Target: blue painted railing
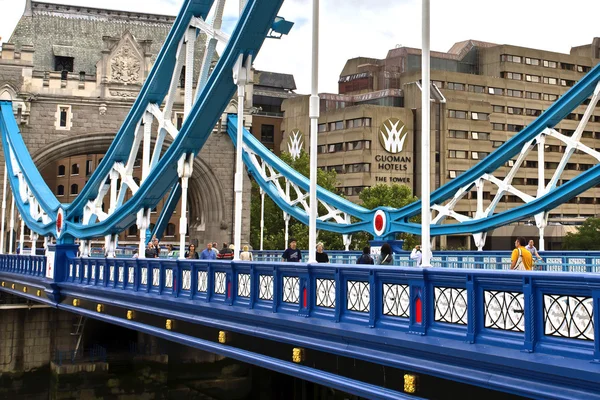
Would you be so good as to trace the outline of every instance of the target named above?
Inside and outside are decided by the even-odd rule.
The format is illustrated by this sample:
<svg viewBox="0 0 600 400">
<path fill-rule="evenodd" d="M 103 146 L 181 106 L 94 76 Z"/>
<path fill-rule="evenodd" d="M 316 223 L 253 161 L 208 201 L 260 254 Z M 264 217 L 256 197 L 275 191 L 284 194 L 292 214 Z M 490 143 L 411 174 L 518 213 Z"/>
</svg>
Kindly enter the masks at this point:
<svg viewBox="0 0 600 400">
<path fill-rule="evenodd" d="M 298 316 L 303 322 L 305 317 L 365 327 L 380 327 L 399 332 L 411 332 L 501 346 L 520 350 L 562 354 L 577 358 L 600 359 L 599 326 L 600 276 L 587 274 L 525 273 L 498 271 L 430 269 L 395 267 L 291 264 L 287 263 L 229 262 L 146 259 L 107 259 L 78 258 L 69 260 L 68 282 L 126 293 L 141 292 L 165 299 L 179 298 Z"/>
<path fill-rule="evenodd" d="M 0 255 L 0 271 L 37 277 L 44 277 L 46 270 L 46 256 L 14 255 Z"/>
</svg>

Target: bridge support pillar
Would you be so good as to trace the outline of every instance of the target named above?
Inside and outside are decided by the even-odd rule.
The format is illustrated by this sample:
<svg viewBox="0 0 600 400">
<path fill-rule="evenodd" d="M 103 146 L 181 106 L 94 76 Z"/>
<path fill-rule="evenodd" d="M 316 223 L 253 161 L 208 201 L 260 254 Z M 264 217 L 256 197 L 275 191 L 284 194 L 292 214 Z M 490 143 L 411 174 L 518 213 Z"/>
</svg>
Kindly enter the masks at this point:
<svg viewBox="0 0 600 400">
<path fill-rule="evenodd" d="M 57 283 L 66 281 L 68 274 L 68 258 L 76 258 L 79 245 L 72 243 L 67 244 L 48 244 L 48 247 L 46 261 L 46 267 L 45 278 L 53 282 L 45 290 L 48 297 L 50 299 L 56 303 L 60 302 L 60 290 L 58 287 Z"/>
</svg>

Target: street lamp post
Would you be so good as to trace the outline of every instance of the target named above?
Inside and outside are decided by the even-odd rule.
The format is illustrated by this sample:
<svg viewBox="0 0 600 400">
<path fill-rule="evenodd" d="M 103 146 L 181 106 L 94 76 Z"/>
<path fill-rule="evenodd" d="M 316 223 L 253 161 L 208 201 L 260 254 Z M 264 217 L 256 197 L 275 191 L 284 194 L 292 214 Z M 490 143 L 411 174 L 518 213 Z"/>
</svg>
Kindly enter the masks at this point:
<svg viewBox="0 0 600 400">
<path fill-rule="evenodd" d="M 309 257 L 308 262 L 312 263 L 316 262 L 317 218 L 317 153 L 317 130 L 319 114 L 318 75 L 319 28 L 319 0 L 313 0 L 312 7 L 313 26 L 312 27 L 312 78 L 310 102 L 309 108 L 310 126 L 310 202 L 309 225 Z"/>
<path fill-rule="evenodd" d="M 427 267 L 431 266 L 430 256 L 431 252 L 430 223 L 431 218 L 430 205 L 430 138 L 431 134 L 430 129 L 430 0 L 422 0 L 422 112 L 421 135 L 421 174 L 422 232 L 422 266 Z"/>
</svg>

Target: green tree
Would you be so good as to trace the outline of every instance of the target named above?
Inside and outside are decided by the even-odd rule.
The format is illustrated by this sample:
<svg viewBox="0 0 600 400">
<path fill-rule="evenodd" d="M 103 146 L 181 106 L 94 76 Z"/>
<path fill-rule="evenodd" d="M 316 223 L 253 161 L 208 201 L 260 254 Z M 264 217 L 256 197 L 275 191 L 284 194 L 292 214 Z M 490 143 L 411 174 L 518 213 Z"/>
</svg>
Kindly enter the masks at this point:
<svg viewBox="0 0 600 400">
<path fill-rule="evenodd" d="M 587 219 L 578 229 L 578 232 L 574 233 L 569 233 L 565 236 L 562 247 L 566 250 L 600 250 L 600 218 L 596 218 L 592 217 Z"/>
<path fill-rule="evenodd" d="M 264 249 L 282 249 L 285 245 L 283 211 L 266 194 L 264 212 Z M 260 220 L 261 206 L 260 189 L 257 183 L 253 181 L 251 204 L 251 230 L 250 243 L 254 249 L 260 249 Z M 309 178 L 310 168 L 310 158 L 308 153 L 302 151 L 298 159 L 293 160 L 289 153 L 282 153 L 281 159 L 302 175 Z M 289 236 L 297 239 L 299 248 L 308 249 L 308 227 L 291 217 L 289 227 Z M 337 175 L 335 171 L 327 171 L 323 169 L 318 169 L 317 174 L 318 185 L 332 192 L 336 192 Z M 318 240 L 324 243 L 326 249 L 343 249 L 343 243 L 341 234 L 324 231 L 319 231 Z M 296 199 L 297 194 L 290 188 L 290 193 L 292 200 Z M 320 216 L 325 213 L 324 207 L 320 205 L 319 210 Z M 281 185 L 285 189 L 285 181 L 281 178 Z"/>
<path fill-rule="evenodd" d="M 418 200 L 412 193 L 411 189 L 405 185 L 394 184 L 390 185 L 384 184 L 379 184 L 372 187 L 364 189 L 359 196 L 363 206 L 368 209 L 374 209 L 378 207 L 386 206 L 394 208 L 401 208 Z M 353 236 L 353 247 L 359 249 L 365 246 L 373 237 L 365 232 Z M 402 233 L 396 236 L 399 239 L 404 240 L 404 249 L 410 249 L 419 243 L 419 239 L 413 235 Z M 410 222 L 419 222 L 421 217 L 413 217 Z"/>
</svg>

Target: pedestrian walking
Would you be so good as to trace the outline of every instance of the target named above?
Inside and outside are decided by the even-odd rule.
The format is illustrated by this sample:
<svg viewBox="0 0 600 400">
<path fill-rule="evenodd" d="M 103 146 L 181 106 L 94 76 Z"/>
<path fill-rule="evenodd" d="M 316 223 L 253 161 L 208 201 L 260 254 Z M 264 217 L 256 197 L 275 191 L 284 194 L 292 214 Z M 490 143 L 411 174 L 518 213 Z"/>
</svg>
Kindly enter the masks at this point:
<svg viewBox="0 0 600 400">
<path fill-rule="evenodd" d="M 358 258 L 357 263 L 358 264 L 367 264 L 374 265 L 374 261 L 370 254 L 371 250 L 369 246 L 365 246 L 363 249 L 363 254 Z"/>
<path fill-rule="evenodd" d="M 329 259 L 328 255 L 324 251 L 324 246 L 322 242 L 319 242 L 316 247 L 316 259 L 317 263 L 329 263 Z"/>
<path fill-rule="evenodd" d="M 207 243 L 206 249 L 203 250 L 200 255 L 200 259 L 205 260 L 214 260 L 216 259 L 216 255 L 212 250 L 212 243 L 208 242 L 210 243 Z M 186 258 L 188 258 L 187 255 L 186 253 Z M 194 246 L 194 250 L 195 250 L 195 246 Z M 191 247 L 194 245 L 189 246 Z"/>
<path fill-rule="evenodd" d="M 526 243 L 526 239 L 522 237 L 518 237 L 515 242 L 515 248 L 512 253 L 511 260 L 511 270 L 532 270 L 532 266 L 533 262 L 531 253 L 525 248 Z"/>
<path fill-rule="evenodd" d="M 285 262 L 301 262 L 302 260 L 302 256 L 301 252 L 297 247 L 297 243 L 295 239 L 291 238 L 289 241 L 289 245 L 288 249 L 285 250 L 282 256 L 282 261 Z"/>
<path fill-rule="evenodd" d="M 243 250 L 240 254 L 240 260 L 245 261 L 253 261 L 253 257 L 251 252 L 249 251 L 249 247 L 250 246 L 247 245 L 243 246 Z"/>
<path fill-rule="evenodd" d="M 539 254 L 535 246 L 534 245 L 534 240 L 529 240 L 528 245 L 524 247 L 531 253 L 533 260 L 533 264 L 532 269 L 536 270 L 539 269 L 541 270 L 542 266 L 536 267 L 537 261 L 538 261 L 542 262 L 543 260 L 541 256 Z"/>
<path fill-rule="evenodd" d="M 391 247 L 389 243 L 384 243 L 381 248 L 381 252 L 378 258 L 378 260 L 377 264 L 382 265 L 389 265 L 393 263 L 393 256 Z"/>
</svg>

